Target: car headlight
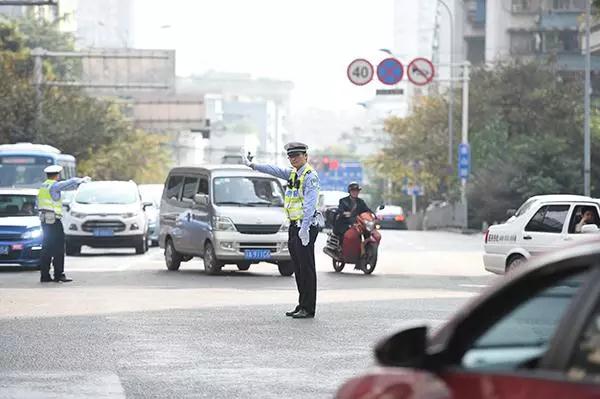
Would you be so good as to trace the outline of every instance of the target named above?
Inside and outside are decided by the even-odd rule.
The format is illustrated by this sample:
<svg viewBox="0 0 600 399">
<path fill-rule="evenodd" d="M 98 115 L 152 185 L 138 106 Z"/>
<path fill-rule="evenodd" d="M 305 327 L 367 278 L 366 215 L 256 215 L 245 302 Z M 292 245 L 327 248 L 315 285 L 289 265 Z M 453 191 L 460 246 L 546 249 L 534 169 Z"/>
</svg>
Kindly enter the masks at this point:
<svg viewBox="0 0 600 399">
<path fill-rule="evenodd" d="M 26 240 L 38 238 L 42 236 L 42 229 L 40 228 L 36 228 L 28 230 L 22 234 L 22 238 Z"/>
<path fill-rule="evenodd" d="M 139 214 L 135 212 L 128 212 L 130 213 L 125 213 L 121 215 L 124 218 L 132 218 L 137 216 Z"/>
<path fill-rule="evenodd" d="M 365 224 L 365 226 L 366 230 L 370 232 L 374 230 L 375 226 L 375 223 L 372 221 L 367 221 Z"/>
<path fill-rule="evenodd" d="M 213 216 L 212 220 L 212 224 L 213 230 L 218 231 L 236 231 L 236 229 L 233 223 L 230 218 L 219 216 Z"/>
<path fill-rule="evenodd" d="M 87 214 L 73 211 L 69 213 L 71 216 L 78 219 L 82 219 L 88 216 Z"/>
<path fill-rule="evenodd" d="M 289 220 L 286 219 L 282 225 L 281 226 L 279 230 L 279 232 L 288 232 L 290 224 Z"/>
</svg>

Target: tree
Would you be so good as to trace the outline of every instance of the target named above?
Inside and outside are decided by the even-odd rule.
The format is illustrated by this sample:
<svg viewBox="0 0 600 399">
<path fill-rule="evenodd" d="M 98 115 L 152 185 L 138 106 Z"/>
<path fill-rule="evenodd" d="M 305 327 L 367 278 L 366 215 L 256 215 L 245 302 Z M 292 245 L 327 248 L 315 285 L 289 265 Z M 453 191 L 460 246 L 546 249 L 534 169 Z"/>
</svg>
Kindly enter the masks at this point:
<svg viewBox="0 0 600 399">
<path fill-rule="evenodd" d="M 90 97 L 81 89 L 45 86 L 39 95 L 32 84 L 33 64 L 30 52 L 33 47 L 42 47 L 53 50 L 73 50 L 74 40 L 72 36 L 58 31 L 56 23 L 35 19 L 23 19 L 0 23 L 0 116 L 0 143 L 33 142 L 52 145 L 77 157 L 80 162 L 80 169 L 97 178 L 130 179 L 156 182 L 162 178 L 169 163 L 168 152 L 162 138 L 135 130 L 131 123 L 123 115 L 119 106 L 112 101 Z M 54 63 L 45 62 L 43 70 L 45 80 L 70 79 L 72 74 L 78 74 L 77 62 L 63 61 Z"/>
<path fill-rule="evenodd" d="M 470 219 L 473 225 L 503 219 L 507 208 L 513 208 L 532 195 L 555 193 L 578 193 L 582 191 L 582 93 L 581 76 L 557 72 L 552 64 L 516 63 L 498 65 L 492 69 L 486 68 L 476 69 L 471 76 L 470 115 L 469 133 L 472 156 L 472 174 L 469 186 Z M 394 118 L 387 120 L 386 129 L 391 139 L 391 146 L 372 161 L 381 176 L 391 177 L 395 181 L 418 182 L 425 186 L 428 198 L 456 200 L 459 186 L 454 172 L 448 176 L 446 163 L 447 143 L 447 103 L 443 97 L 433 96 L 422 100 L 411 115 L 402 119 Z M 418 170 L 411 166 L 411 160 L 421 160 L 422 167 Z M 594 130 L 600 127 L 600 119 L 595 118 Z M 459 122 L 460 96 L 455 120 Z M 595 187 L 599 187 L 600 180 L 594 179 Z"/>
</svg>

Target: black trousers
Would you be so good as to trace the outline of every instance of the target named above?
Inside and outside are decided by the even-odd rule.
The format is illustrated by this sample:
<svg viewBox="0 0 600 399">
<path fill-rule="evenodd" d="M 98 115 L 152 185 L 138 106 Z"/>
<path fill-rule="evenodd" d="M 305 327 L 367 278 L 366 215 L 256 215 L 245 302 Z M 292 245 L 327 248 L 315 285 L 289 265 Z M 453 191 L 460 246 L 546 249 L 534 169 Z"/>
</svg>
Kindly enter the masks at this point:
<svg viewBox="0 0 600 399">
<path fill-rule="evenodd" d="M 51 224 L 42 223 L 43 237 L 43 245 L 41 255 L 40 270 L 42 279 L 50 279 L 50 264 L 52 264 L 54 271 L 54 277 L 57 278 L 64 275 L 64 261 L 65 237 L 62 223 L 58 218 L 55 223 Z"/>
<path fill-rule="evenodd" d="M 299 306 L 311 314 L 315 314 L 316 304 L 317 280 L 315 262 L 314 247 L 318 232 L 317 226 L 311 226 L 309 232 L 310 240 L 308 246 L 303 246 L 301 240 L 298 236 L 300 228 L 293 223 L 289 229 L 289 240 L 288 244 L 292 261 L 294 265 L 294 272 L 299 295 Z"/>
</svg>

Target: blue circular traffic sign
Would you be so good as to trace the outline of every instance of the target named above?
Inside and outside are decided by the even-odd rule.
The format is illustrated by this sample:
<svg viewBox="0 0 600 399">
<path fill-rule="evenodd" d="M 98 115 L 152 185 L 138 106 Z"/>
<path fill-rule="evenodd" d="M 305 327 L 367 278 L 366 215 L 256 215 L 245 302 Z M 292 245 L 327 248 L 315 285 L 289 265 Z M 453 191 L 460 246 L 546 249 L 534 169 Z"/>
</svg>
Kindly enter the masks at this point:
<svg viewBox="0 0 600 399">
<path fill-rule="evenodd" d="M 387 58 L 380 62 L 377 68 L 377 75 L 379 80 L 383 83 L 387 85 L 392 85 L 396 84 L 402 80 L 404 73 L 404 68 L 401 62 L 394 58 Z"/>
</svg>

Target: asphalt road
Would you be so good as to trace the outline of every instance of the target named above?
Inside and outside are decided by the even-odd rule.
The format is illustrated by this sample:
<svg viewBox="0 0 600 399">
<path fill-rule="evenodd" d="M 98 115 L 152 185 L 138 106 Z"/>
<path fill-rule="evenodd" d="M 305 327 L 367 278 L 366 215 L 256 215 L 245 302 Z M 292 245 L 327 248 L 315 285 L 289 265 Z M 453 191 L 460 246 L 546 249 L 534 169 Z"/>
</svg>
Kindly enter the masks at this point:
<svg viewBox="0 0 600 399">
<path fill-rule="evenodd" d="M 296 320 L 285 317 L 284 312 L 294 307 L 297 295 L 293 278 L 279 276 L 276 266 L 260 263 L 244 273 L 229 265 L 220 276 L 204 275 L 201 259 L 182 264 L 179 272 L 167 272 L 160 249 L 155 248 L 145 255 L 135 256 L 132 250 L 99 251 L 85 248 L 82 257 L 67 257 L 66 272 L 75 282 L 67 284 L 39 284 L 39 273 L 4 268 L 0 272 L 0 398 L 120 398 L 124 397 L 267 398 L 330 398 L 344 380 L 373 366 L 372 348 L 375 342 L 407 323 L 426 323 L 434 327 L 447 320 L 458 307 L 490 283 L 495 278 L 482 269 L 482 237 L 440 232 L 384 231 L 379 263 L 373 275 L 367 276 L 350 268 L 340 274 L 333 272 L 330 259 L 320 252 L 325 237 L 321 234 L 318 252 L 318 299 L 317 318 L 309 320 Z"/>
</svg>

